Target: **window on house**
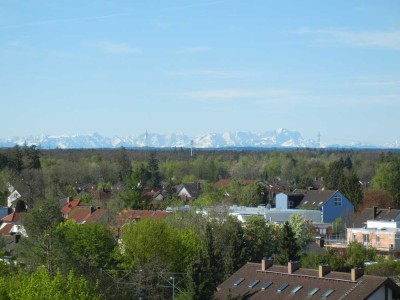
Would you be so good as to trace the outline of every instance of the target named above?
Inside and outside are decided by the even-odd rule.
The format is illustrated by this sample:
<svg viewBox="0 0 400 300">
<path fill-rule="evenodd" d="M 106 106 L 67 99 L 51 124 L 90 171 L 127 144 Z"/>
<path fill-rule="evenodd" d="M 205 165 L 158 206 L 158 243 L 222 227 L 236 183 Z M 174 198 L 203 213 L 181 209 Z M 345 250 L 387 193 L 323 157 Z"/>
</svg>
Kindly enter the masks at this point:
<svg viewBox="0 0 400 300">
<path fill-rule="evenodd" d="M 293 208 L 294 204 L 294 202 L 292 201 L 288 201 L 288 208 L 291 209 Z"/>
<path fill-rule="evenodd" d="M 369 234 L 363 234 L 363 241 L 364 245 L 368 245 L 369 243 Z"/>
<path fill-rule="evenodd" d="M 337 194 L 336 196 L 335 194 L 334 201 L 334 206 L 342 206 L 342 199 L 341 195 Z"/>
<path fill-rule="evenodd" d="M 379 244 L 380 242 L 380 236 L 378 235 L 376 235 L 376 243 Z"/>
<path fill-rule="evenodd" d="M 357 235 L 355 234 L 353 234 L 353 241 L 357 241 Z"/>
</svg>

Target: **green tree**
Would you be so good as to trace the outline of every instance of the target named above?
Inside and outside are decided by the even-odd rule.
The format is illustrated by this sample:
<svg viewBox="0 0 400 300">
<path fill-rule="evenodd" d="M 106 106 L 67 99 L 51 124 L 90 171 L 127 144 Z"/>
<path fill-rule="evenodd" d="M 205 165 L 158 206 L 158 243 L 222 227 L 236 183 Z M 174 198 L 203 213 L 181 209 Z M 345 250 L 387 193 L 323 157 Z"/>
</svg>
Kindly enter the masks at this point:
<svg viewBox="0 0 400 300">
<path fill-rule="evenodd" d="M 31 209 L 29 214 L 26 214 L 22 220 L 25 229 L 27 233 L 27 237 L 22 236 L 17 246 L 17 251 L 18 261 L 24 265 L 28 270 L 33 270 L 39 267 L 45 266 L 46 270 L 51 274 L 55 274 L 57 267 L 59 267 L 63 258 L 63 253 L 59 238 L 56 233 L 56 228 L 62 220 L 57 201 L 47 200 L 42 200 L 32 209 Z"/>
<path fill-rule="evenodd" d="M 289 219 L 289 224 L 293 232 L 299 247 L 302 251 L 306 250 L 308 246 L 314 239 L 313 231 L 313 227 L 312 223 L 306 220 L 305 220 L 303 216 L 299 214 L 292 214 Z"/>
<path fill-rule="evenodd" d="M 351 201 L 355 208 L 356 209 L 357 209 L 361 202 L 363 197 L 363 195 L 359 181 L 357 175 L 353 172 L 351 173 L 345 177 L 343 184 L 342 189 L 341 189 L 345 196 Z"/>
<path fill-rule="evenodd" d="M 31 146 L 25 148 L 25 152 L 27 157 L 27 162 L 26 164 L 28 169 L 41 169 L 40 155 L 40 151 L 35 144 Z"/>
<path fill-rule="evenodd" d="M 351 242 L 348 247 L 347 250 L 347 255 L 346 264 L 349 268 L 353 267 L 358 266 L 364 267 L 364 262 L 369 261 L 375 261 L 375 260 L 377 253 L 375 249 L 373 248 L 368 248 L 364 247 L 361 243 L 355 242 Z"/>
<path fill-rule="evenodd" d="M 400 204 L 400 159 L 393 158 L 386 162 L 379 164 L 376 171 L 376 174 L 373 179 L 373 184 L 376 189 L 386 190 L 395 200 L 398 207 Z"/>
<path fill-rule="evenodd" d="M 274 225 L 266 223 L 264 218 L 260 216 L 250 216 L 246 221 L 246 225 L 244 229 L 244 236 L 246 241 L 248 257 L 251 262 L 259 262 L 264 257 L 269 257 L 275 252 L 273 240 L 273 227 Z"/>
<path fill-rule="evenodd" d="M 148 161 L 147 168 L 147 170 L 149 174 L 149 180 L 148 182 L 150 187 L 155 188 L 159 188 L 161 184 L 161 177 L 159 169 L 159 163 L 154 152 L 152 152 L 151 154 L 150 152 L 150 157 Z"/>
<path fill-rule="evenodd" d="M 24 166 L 23 163 L 23 153 L 20 146 L 16 145 L 16 146 L 9 150 L 8 153 L 8 167 L 13 171 L 17 172 L 17 173 L 21 172 Z"/>
<path fill-rule="evenodd" d="M 123 147 L 121 147 L 121 148 L 118 160 L 119 170 L 119 177 L 120 181 L 124 182 L 131 177 L 132 169 L 131 161 L 128 156 L 126 149 Z"/>
<path fill-rule="evenodd" d="M 87 223 L 83 225 L 77 223 L 73 220 L 70 220 L 58 225 L 57 230 L 64 250 L 68 257 L 67 263 L 76 270 L 79 274 L 89 274 L 94 271 L 100 271 L 101 268 L 109 268 L 114 265 L 113 256 L 116 245 L 116 242 L 111 231 L 106 225 L 97 223 Z"/>
<path fill-rule="evenodd" d="M 149 205 L 149 199 L 144 197 L 143 190 L 142 175 L 140 169 L 135 169 L 132 173 L 127 183 L 127 190 L 119 194 L 119 197 L 123 200 L 125 208 L 134 209 L 147 209 Z"/>
<path fill-rule="evenodd" d="M 211 225 L 207 223 L 205 231 L 205 247 L 203 252 L 200 252 L 198 258 L 194 262 L 189 269 L 189 288 L 192 293 L 192 299 L 197 300 L 208 299 L 212 299 L 213 294 L 215 293 L 216 287 L 221 280 L 220 273 L 220 258 L 216 252 L 214 245 L 214 238 Z"/>
<path fill-rule="evenodd" d="M 294 233 L 291 228 L 288 221 L 286 221 L 283 226 L 281 232 L 280 241 L 278 247 L 277 257 L 277 261 L 282 265 L 286 265 L 290 261 L 297 261 L 299 258 L 299 253 L 300 249 L 297 243 L 297 240 Z"/>
<path fill-rule="evenodd" d="M 21 273 L 13 278 L 9 285 L 8 296 L 10 300 L 17 300 L 21 299 L 28 300 L 34 300 L 38 299 L 49 300 L 98 300 L 102 299 L 97 293 L 95 289 L 90 287 L 88 281 L 83 277 L 77 277 L 72 271 L 65 277 L 59 271 L 53 277 L 47 270 L 38 268 L 33 274 Z"/>
<path fill-rule="evenodd" d="M 330 189 L 337 190 L 337 189 L 341 190 L 342 189 L 345 178 L 344 167 L 344 162 L 342 158 L 337 161 L 332 162 L 329 166 L 328 169 L 327 174 L 325 177 L 325 183 L 327 188 Z"/>
</svg>

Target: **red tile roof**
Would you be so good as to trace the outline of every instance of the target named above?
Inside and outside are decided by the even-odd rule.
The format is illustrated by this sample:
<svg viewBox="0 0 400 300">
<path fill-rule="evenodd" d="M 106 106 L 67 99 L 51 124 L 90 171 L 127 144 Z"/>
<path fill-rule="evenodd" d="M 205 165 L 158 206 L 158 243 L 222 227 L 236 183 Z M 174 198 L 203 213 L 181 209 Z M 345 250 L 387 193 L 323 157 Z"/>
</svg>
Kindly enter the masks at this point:
<svg viewBox="0 0 400 300">
<path fill-rule="evenodd" d="M 1 219 L 2 222 L 9 222 L 7 223 L 13 222 L 17 222 L 19 221 L 21 217 L 24 213 L 14 213 L 16 212 L 12 213 L 6 216 Z"/>
<path fill-rule="evenodd" d="M 163 211 L 143 210 L 123 210 L 118 214 L 117 219 L 119 224 L 123 224 L 128 222 L 132 220 L 137 220 L 149 218 L 156 219 L 162 219 L 166 218 L 169 214 L 169 212 Z"/>
<path fill-rule="evenodd" d="M 217 189 L 223 187 L 227 186 L 233 181 L 229 179 L 220 179 L 220 180 L 215 183 L 214 183 L 213 187 Z M 255 180 L 240 180 L 239 182 L 245 185 L 248 185 L 253 183 L 257 181 Z"/>
<path fill-rule="evenodd" d="M 87 217 L 86 222 L 91 223 L 108 223 L 110 216 L 109 210 L 100 208 L 97 209 Z"/>
<path fill-rule="evenodd" d="M 90 215 L 91 211 L 90 207 L 77 207 L 69 213 L 68 219 L 70 219 L 74 220 L 78 223 L 81 223 L 87 220 L 87 219 Z"/>
<path fill-rule="evenodd" d="M 14 225 L 15 224 L 5 224 L 0 230 L 0 234 L 3 235 L 9 235 L 10 230 L 11 230 Z"/>
<path fill-rule="evenodd" d="M 66 204 L 61 210 L 61 213 L 62 211 L 63 215 L 65 215 L 71 212 L 75 207 L 79 205 L 80 201 L 79 199 L 74 199 L 76 200 L 73 200 Z"/>
</svg>

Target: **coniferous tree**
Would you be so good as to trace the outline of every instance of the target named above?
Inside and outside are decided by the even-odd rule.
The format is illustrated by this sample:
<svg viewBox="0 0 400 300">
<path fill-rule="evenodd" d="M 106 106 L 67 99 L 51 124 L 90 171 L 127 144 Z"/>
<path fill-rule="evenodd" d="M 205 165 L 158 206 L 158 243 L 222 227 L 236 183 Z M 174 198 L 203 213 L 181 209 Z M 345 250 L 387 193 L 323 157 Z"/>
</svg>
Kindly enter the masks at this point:
<svg viewBox="0 0 400 300">
<path fill-rule="evenodd" d="M 283 265 L 287 264 L 290 261 L 297 261 L 299 258 L 299 253 L 300 249 L 297 243 L 294 232 L 292 230 L 289 224 L 290 223 L 286 221 L 283 226 L 281 234 L 280 241 L 278 248 L 278 252 L 277 257 L 278 262 Z"/>
<path fill-rule="evenodd" d="M 8 165 L 11 170 L 16 172 L 19 173 L 23 170 L 23 154 L 20 146 L 16 145 L 15 147 L 8 151 Z"/>
<path fill-rule="evenodd" d="M 340 190 L 342 189 L 345 178 L 344 167 L 344 162 L 342 158 L 339 160 L 331 163 L 329 166 L 325 180 L 326 187 L 329 189 L 336 190 Z"/>
<path fill-rule="evenodd" d="M 150 155 L 149 161 L 148 162 L 148 166 L 147 170 L 149 174 L 149 186 L 153 188 L 157 188 L 160 187 L 161 179 L 161 177 L 159 169 L 159 163 L 156 157 L 154 152 L 153 151 Z"/>
<path fill-rule="evenodd" d="M 33 146 L 27 147 L 26 146 L 25 151 L 27 158 L 27 168 L 30 169 L 41 169 L 40 154 L 40 152 L 36 145 L 31 145 Z"/>
<path fill-rule="evenodd" d="M 132 171 L 132 167 L 131 162 L 124 147 L 121 147 L 120 155 L 118 160 L 119 168 L 119 177 L 120 181 L 124 182 L 130 178 Z"/>
<path fill-rule="evenodd" d="M 363 197 L 363 195 L 359 181 L 358 177 L 357 176 L 353 171 L 352 173 L 345 177 L 342 188 L 342 191 L 346 197 L 350 200 L 356 209 L 359 205 L 360 204 Z"/>
</svg>

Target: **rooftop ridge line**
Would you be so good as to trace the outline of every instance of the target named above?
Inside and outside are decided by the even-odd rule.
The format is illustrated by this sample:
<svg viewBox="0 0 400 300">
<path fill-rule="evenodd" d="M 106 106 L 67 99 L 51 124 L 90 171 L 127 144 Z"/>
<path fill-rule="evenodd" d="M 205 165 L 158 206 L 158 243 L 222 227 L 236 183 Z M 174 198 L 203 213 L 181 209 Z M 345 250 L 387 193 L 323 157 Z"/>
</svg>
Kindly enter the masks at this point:
<svg viewBox="0 0 400 300">
<path fill-rule="evenodd" d="M 294 276 L 301 277 L 318 279 L 323 280 L 336 281 L 352 283 L 357 283 L 360 281 L 354 281 L 345 279 L 335 278 L 330 278 L 314 276 L 310 275 L 300 274 L 289 274 L 284 272 L 272 271 L 267 271 L 269 270 L 264 271 L 260 270 L 256 270 L 256 272 L 269 273 L 284 275 Z"/>
<path fill-rule="evenodd" d="M 345 294 L 344 294 L 339 298 L 337 299 L 340 300 L 344 299 L 348 295 L 358 286 L 363 282 L 363 280 L 359 280 L 361 281 L 358 281 L 355 285 L 345 292 Z"/>
</svg>

